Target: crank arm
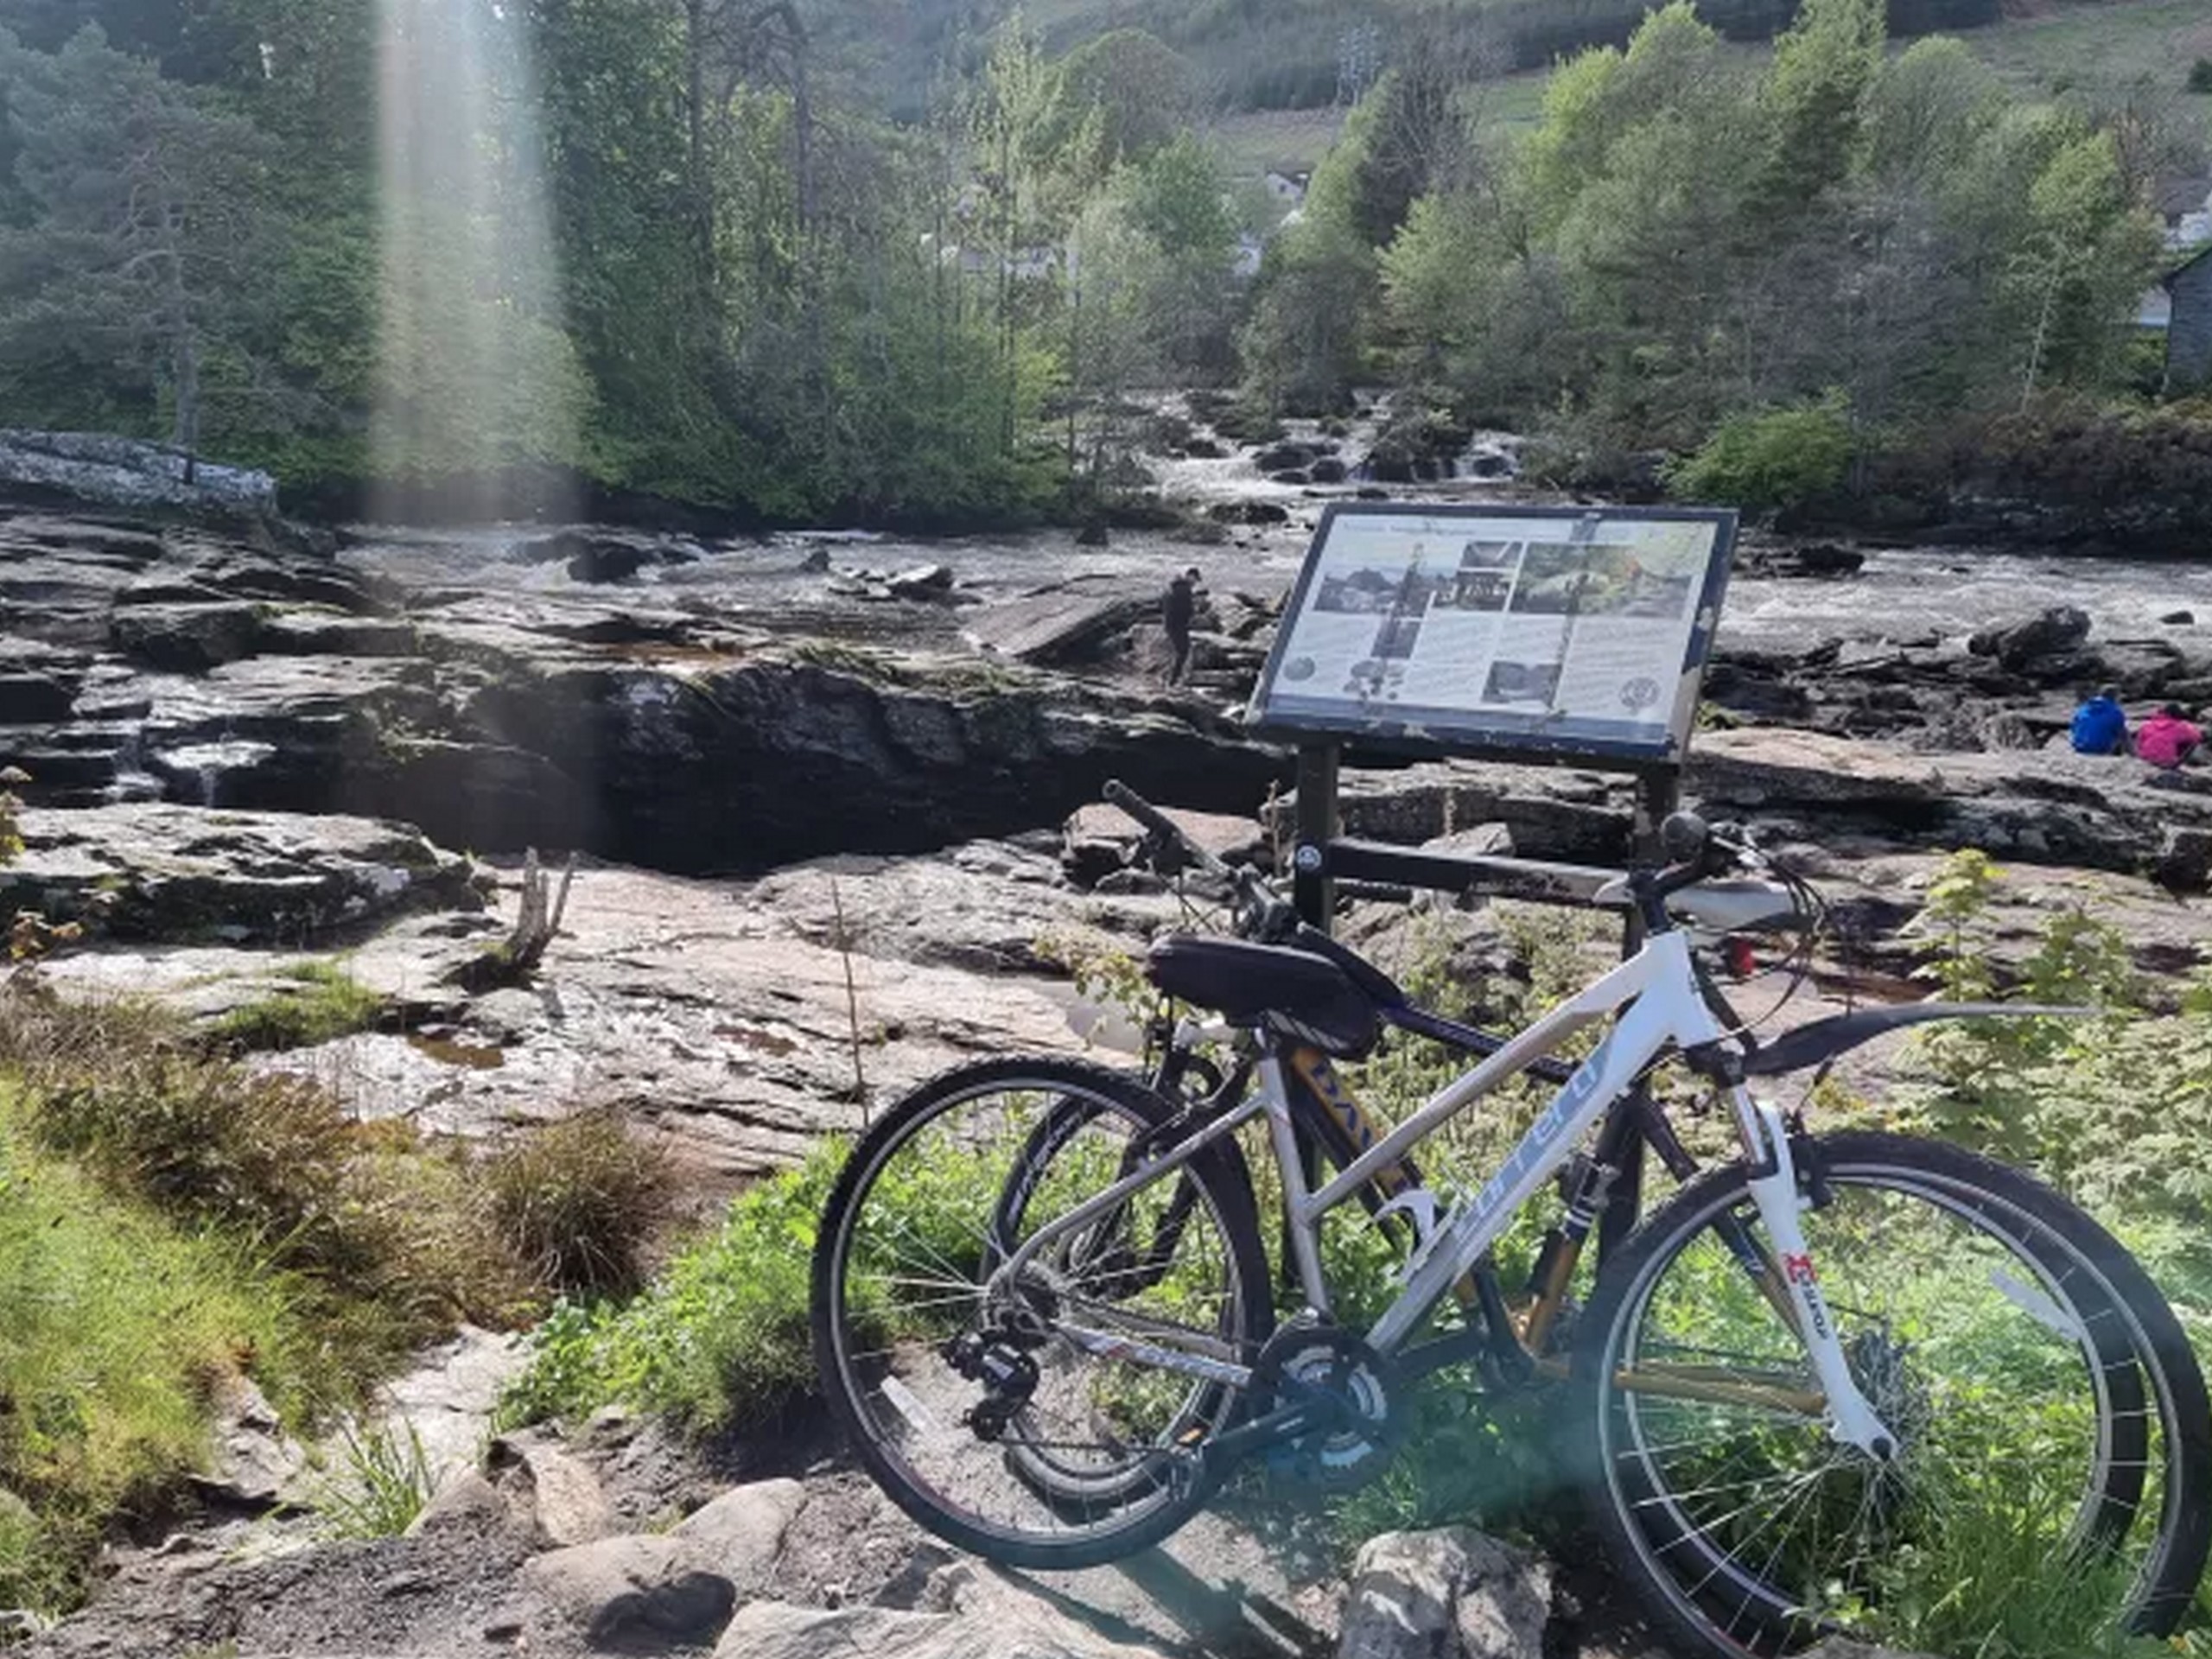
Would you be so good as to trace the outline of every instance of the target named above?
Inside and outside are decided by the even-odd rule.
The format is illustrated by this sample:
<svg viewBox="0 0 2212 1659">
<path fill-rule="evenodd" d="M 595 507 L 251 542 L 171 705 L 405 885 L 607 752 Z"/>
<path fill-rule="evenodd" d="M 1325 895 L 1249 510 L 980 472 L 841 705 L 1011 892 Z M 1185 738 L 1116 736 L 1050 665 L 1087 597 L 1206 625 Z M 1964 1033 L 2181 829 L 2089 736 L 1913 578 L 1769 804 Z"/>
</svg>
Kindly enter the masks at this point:
<svg viewBox="0 0 2212 1659">
<path fill-rule="evenodd" d="M 1297 1401 L 1281 1406 L 1199 1445 L 1197 1453 L 1209 1464 L 1224 1471 L 1253 1454 L 1301 1437 L 1325 1427 L 1338 1415 L 1327 1402 Z"/>
</svg>

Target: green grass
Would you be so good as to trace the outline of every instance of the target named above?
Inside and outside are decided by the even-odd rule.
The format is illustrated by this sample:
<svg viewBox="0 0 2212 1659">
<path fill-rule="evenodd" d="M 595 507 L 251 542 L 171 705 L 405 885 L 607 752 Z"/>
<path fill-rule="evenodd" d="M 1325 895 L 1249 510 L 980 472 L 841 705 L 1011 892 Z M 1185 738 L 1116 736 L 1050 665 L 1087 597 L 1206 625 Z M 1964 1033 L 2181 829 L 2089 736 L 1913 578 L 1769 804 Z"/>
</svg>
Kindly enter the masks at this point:
<svg viewBox="0 0 2212 1659">
<path fill-rule="evenodd" d="M 273 1399 L 294 1402 L 315 1391 L 315 1343 L 297 1308 L 296 1287 L 235 1240 L 183 1227 L 32 1147 L 17 1091 L 0 1087 L 0 1488 L 22 1502 L 0 1501 L 0 1605 L 54 1609 L 68 1605 L 99 1537 L 117 1516 L 156 1505 L 179 1476 L 206 1465 L 210 1392 L 223 1376 L 249 1366 Z"/>
<path fill-rule="evenodd" d="M 2075 0 L 2071 3 L 2042 5 L 2033 13 L 1961 35 L 1985 62 L 2018 85 L 2061 90 L 2090 78 L 2115 83 L 2142 76 L 2178 91 L 2190 64 L 2197 55 L 2212 55 L 2212 12 L 2199 0 Z"/>
<path fill-rule="evenodd" d="M 368 1388 L 461 1319 L 504 1326 L 529 1317 L 575 1274 L 631 1274 L 665 1205 L 661 1163 L 607 1122 L 526 1134 L 492 1160 L 397 1123 L 362 1124 L 308 1080 L 251 1073 L 156 1008 L 127 1002 L 73 1006 L 32 979 L 0 986 L 0 1605 L 66 1611 L 81 1589 L 96 1548 L 120 1522 L 176 1503 L 181 1476 L 203 1465 L 218 1387 L 234 1374 L 254 1379 L 296 1431 L 358 1406 Z M 397 1443 L 358 1447 L 355 1504 L 339 1503 L 340 1525 L 390 1531 L 422 1495 L 420 1471 Z M 334 977 L 310 968 L 299 979 L 311 997 L 329 993 Z"/>
<path fill-rule="evenodd" d="M 734 1201 L 721 1224 L 677 1250 L 650 1290 L 628 1302 L 563 1300 L 535 1332 L 532 1365 L 504 1395 L 498 1415 L 503 1427 L 587 1414 L 602 1405 L 620 1402 L 658 1412 L 696 1431 L 764 1420 L 812 1387 L 815 1379 L 810 1332 L 810 1260 L 817 1219 L 847 1148 L 841 1141 L 818 1147 L 801 1166 L 760 1181 Z"/>
<path fill-rule="evenodd" d="M 369 1539 L 402 1535 L 433 1497 L 435 1479 L 420 1434 L 410 1421 L 402 1433 L 397 1427 L 364 1433 L 350 1424 L 343 1430 L 341 1465 L 327 1480 L 315 1501 L 327 1536 L 340 1539 Z"/>
<path fill-rule="evenodd" d="M 220 1044 L 248 1051 L 280 1051 L 314 1046 L 375 1027 L 385 1014 L 386 1000 L 354 981 L 337 962 L 307 960 L 281 970 L 288 987 L 230 1011 L 211 1025 L 211 1036 Z"/>
</svg>

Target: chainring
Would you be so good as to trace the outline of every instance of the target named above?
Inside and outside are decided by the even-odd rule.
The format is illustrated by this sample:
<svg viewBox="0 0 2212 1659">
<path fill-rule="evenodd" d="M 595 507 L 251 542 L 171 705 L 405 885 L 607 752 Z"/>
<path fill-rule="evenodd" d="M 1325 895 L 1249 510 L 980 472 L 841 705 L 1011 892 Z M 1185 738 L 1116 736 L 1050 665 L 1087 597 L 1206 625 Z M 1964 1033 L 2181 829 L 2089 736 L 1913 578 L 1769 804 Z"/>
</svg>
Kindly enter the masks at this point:
<svg viewBox="0 0 2212 1659">
<path fill-rule="evenodd" d="M 1354 1334 L 1324 1324 L 1300 1323 L 1280 1328 L 1263 1347 L 1254 1373 L 1254 1395 L 1267 1408 L 1318 1397 L 1334 1408 L 1325 1425 L 1282 1444 L 1268 1454 L 1268 1465 L 1277 1472 L 1326 1490 L 1347 1490 L 1366 1484 L 1387 1467 L 1402 1437 L 1402 1378 L 1393 1363 Z"/>
</svg>

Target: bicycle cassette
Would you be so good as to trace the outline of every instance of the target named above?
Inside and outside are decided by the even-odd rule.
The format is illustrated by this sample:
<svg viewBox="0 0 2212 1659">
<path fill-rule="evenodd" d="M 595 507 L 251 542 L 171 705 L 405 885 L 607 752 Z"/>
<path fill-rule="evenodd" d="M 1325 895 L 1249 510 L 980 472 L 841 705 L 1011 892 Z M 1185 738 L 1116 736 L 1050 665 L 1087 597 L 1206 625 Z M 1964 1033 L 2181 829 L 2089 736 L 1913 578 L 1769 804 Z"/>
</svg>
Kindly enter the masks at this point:
<svg viewBox="0 0 2212 1659">
<path fill-rule="evenodd" d="M 1265 1344 L 1255 1370 L 1254 1387 L 1265 1408 L 1309 1400 L 1325 1402 L 1330 1408 L 1319 1426 L 1274 1448 L 1267 1456 L 1271 1469 L 1324 1488 L 1347 1488 L 1363 1484 L 1381 1471 L 1396 1449 L 1402 1427 L 1397 1414 L 1403 1384 L 1393 1363 L 1355 1335 L 1332 1326 L 1308 1324 L 1285 1326 Z"/>
</svg>

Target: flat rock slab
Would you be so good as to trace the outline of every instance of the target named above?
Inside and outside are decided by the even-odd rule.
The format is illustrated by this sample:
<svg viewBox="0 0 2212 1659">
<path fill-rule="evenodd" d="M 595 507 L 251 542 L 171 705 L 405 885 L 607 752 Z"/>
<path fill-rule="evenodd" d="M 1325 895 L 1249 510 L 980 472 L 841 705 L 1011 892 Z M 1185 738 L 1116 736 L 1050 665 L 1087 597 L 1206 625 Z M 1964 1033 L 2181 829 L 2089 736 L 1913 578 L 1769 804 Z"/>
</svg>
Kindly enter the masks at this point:
<svg viewBox="0 0 2212 1659">
<path fill-rule="evenodd" d="M 1156 608 L 1156 603 L 1131 596 L 1115 578 L 1077 579 L 988 606 L 968 620 L 964 629 L 968 638 L 980 648 L 1023 661 L 1046 663 L 1078 657 Z"/>
<path fill-rule="evenodd" d="M 221 811 L 151 802 L 77 810 L 27 810 L 21 819 L 24 852 L 0 874 L 0 906 L 41 910 L 53 920 L 94 916 L 114 938 L 296 939 L 411 910 L 477 906 L 469 861 L 442 851 L 407 825 L 361 817 Z"/>
</svg>

